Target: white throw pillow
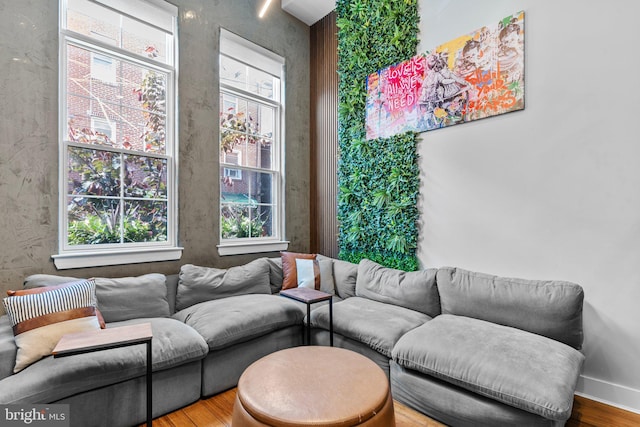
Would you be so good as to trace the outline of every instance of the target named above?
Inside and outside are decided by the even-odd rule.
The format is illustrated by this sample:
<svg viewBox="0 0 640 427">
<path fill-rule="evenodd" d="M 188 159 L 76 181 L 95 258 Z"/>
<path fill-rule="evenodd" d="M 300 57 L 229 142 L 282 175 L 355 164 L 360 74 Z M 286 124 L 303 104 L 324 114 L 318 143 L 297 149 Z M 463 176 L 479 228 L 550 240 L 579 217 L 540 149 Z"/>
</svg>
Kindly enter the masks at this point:
<svg viewBox="0 0 640 427">
<path fill-rule="evenodd" d="M 317 261 L 309 259 L 296 259 L 297 281 L 298 287 L 304 287 L 313 289 L 317 289 L 316 286 L 316 282 L 319 282 L 319 269 L 317 266 Z"/>
</svg>

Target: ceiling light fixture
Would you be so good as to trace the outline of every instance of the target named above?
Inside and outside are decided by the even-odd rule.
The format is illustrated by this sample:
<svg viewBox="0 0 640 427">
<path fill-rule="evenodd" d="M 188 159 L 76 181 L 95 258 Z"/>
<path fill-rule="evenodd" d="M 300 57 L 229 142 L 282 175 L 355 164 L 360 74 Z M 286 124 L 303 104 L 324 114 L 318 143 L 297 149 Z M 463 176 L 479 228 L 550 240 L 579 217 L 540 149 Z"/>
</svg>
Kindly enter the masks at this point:
<svg viewBox="0 0 640 427">
<path fill-rule="evenodd" d="M 263 17 L 267 10 L 272 0 L 266 0 L 265 3 L 262 8 L 259 14 L 259 18 L 263 18 Z"/>
</svg>

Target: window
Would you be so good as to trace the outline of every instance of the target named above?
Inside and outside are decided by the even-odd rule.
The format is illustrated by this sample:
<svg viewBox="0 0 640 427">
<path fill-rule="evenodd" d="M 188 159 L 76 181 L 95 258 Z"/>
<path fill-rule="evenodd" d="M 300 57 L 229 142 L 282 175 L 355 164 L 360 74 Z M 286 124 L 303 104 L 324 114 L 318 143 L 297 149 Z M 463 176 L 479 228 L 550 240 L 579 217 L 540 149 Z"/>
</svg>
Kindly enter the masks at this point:
<svg viewBox="0 0 640 427">
<path fill-rule="evenodd" d="M 116 141 L 116 136 L 115 123 L 109 121 L 105 119 L 93 117 L 91 119 L 91 129 L 93 133 L 96 137 L 102 137 L 103 139 L 102 144 L 112 144 L 112 141 Z"/>
<path fill-rule="evenodd" d="M 92 53 L 91 72 L 91 77 L 100 81 L 106 84 L 116 84 L 116 71 L 115 64 L 113 60 L 107 56 L 95 53 Z"/>
<path fill-rule="evenodd" d="M 289 242 L 284 241 L 284 212 L 282 164 L 283 137 L 282 126 L 284 114 L 283 93 L 283 80 L 284 59 L 225 30 L 221 30 L 220 45 L 220 156 L 220 235 L 219 254 L 225 255 L 285 250 Z"/>
<path fill-rule="evenodd" d="M 60 168 L 60 214 L 59 253 L 53 256 L 57 269 L 179 259 L 182 249 L 177 246 L 177 182 L 176 93 L 177 71 L 175 61 L 177 55 L 176 28 L 177 8 L 162 0 L 60 0 L 60 134 L 59 138 Z"/>
<path fill-rule="evenodd" d="M 241 158 L 241 152 L 237 150 L 233 150 L 230 152 L 225 152 L 224 155 L 225 159 L 224 164 L 238 165 L 242 163 Z M 232 179 L 242 179 L 242 169 L 235 169 L 224 167 L 224 177 L 228 177 Z"/>
</svg>

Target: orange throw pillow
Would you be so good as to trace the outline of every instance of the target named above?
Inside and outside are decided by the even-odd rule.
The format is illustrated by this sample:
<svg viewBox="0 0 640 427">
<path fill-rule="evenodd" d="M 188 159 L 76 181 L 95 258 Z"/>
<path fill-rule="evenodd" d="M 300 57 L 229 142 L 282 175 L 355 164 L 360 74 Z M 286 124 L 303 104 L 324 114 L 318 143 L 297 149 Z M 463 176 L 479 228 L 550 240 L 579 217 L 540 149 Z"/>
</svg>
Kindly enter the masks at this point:
<svg viewBox="0 0 640 427">
<path fill-rule="evenodd" d="M 46 286 L 34 288 L 18 290 L 7 290 L 7 296 L 11 297 L 14 296 L 19 296 L 33 294 L 37 294 L 54 290 L 67 287 L 80 282 L 85 282 L 82 279 L 81 281 L 65 283 L 63 284 L 51 286 Z M 100 312 L 96 307 L 95 312 L 101 329 L 105 329 L 106 325 L 105 320 Z"/>
<path fill-rule="evenodd" d="M 281 252 L 283 276 L 283 282 L 282 289 L 284 290 L 293 288 L 297 288 L 298 284 L 297 271 L 296 259 L 303 259 L 316 260 L 316 254 L 310 254 L 287 252 Z"/>
</svg>

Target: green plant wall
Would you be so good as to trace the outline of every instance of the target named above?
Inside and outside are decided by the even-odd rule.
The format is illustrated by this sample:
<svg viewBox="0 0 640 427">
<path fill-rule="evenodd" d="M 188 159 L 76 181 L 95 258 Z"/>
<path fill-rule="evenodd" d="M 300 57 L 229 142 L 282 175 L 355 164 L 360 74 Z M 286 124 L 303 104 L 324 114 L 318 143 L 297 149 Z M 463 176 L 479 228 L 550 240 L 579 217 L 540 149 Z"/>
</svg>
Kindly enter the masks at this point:
<svg viewBox="0 0 640 427">
<path fill-rule="evenodd" d="M 336 0 L 338 33 L 339 115 L 338 141 L 340 153 L 338 167 L 339 197 L 338 206 L 340 259 L 357 263 L 364 257 L 389 267 L 412 271 L 418 268 L 416 253 L 417 239 L 417 200 L 419 188 L 419 169 L 417 163 L 416 134 L 410 133 L 367 141 L 365 125 L 366 79 L 368 75 L 378 70 L 408 59 L 416 54 L 419 16 L 416 0 Z"/>
</svg>

